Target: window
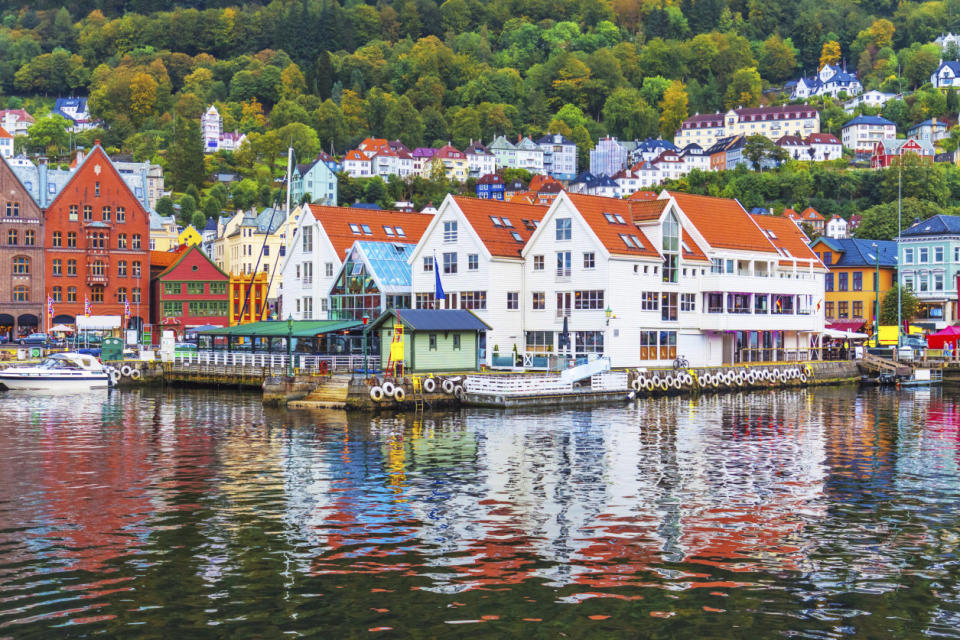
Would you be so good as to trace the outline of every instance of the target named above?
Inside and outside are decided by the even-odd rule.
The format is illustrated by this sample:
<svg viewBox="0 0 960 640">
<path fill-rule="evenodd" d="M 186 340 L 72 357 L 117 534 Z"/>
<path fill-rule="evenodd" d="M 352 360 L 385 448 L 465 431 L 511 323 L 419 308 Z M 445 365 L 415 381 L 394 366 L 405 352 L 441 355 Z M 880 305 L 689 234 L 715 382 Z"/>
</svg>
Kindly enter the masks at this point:
<svg viewBox="0 0 960 640">
<path fill-rule="evenodd" d="M 595 252 L 584 252 L 583 255 L 583 269 L 595 269 Z"/>
<path fill-rule="evenodd" d="M 383 225 L 383 229 L 386 236 L 391 237 L 395 237 L 392 227 L 385 225 Z"/>
<path fill-rule="evenodd" d="M 141 303 L 141 290 L 138 286 L 132 289 L 132 297 L 131 302 L 136 303 Z"/>
<path fill-rule="evenodd" d="M 36 239 L 34 230 L 26 230 L 24 236 L 24 244 L 27 246 L 34 246 Z"/>
<path fill-rule="evenodd" d="M 181 292 L 181 283 L 177 282 L 168 282 L 163 284 L 163 291 L 164 295 L 179 295 Z"/>
<path fill-rule="evenodd" d="M 107 222 L 111 221 L 112 208 L 109 206 L 102 206 L 102 221 Z"/>
<path fill-rule="evenodd" d="M 461 350 L 461 336 L 458 332 L 452 335 L 453 341 L 453 350 Z"/>
<path fill-rule="evenodd" d="M 834 291 L 834 273 L 826 273 L 825 276 L 825 291 L 830 292 Z"/>
<path fill-rule="evenodd" d="M 944 260 L 944 249 L 942 246 L 934 247 L 934 263 L 942 263 Z"/>
<path fill-rule="evenodd" d="M 78 221 L 78 205 L 69 205 L 69 221 Z"/>
<path fill-rule="evenodd" d="M 312 313 L 313 305 L 312 296 L 305 296 L 303 299 L 303 319 L 312 319 Z"/>
<path fill-rule="evenodd" d="M 141 249 L 141 234 L 133 234 L 132 239 L 132 249 L 138 250 Z"/>
<path fill-rule="evenodd" d="M 444 243 L 453 243 L 457 242 L 458 233 L 457 226 L 457 221 L 444 221 L 444 234 L 443 239 Z"/>
<path fill-rule="evenodd" d="M 431 255 L 431 257 L 423 257 L 423 272 L 432 272 L 434 265 L 434 259 Z"/>
<path fill-rule="evenodd" d="M 210 295 L 226 295 L 227 291 L 227 282 L 213 282 L 209 284 L 209 291 Z"/>
<path fill-rule="evenodd" d="M 162 305 L 162 314 L 166 317 L 176 317 L 182 315 L 183 303 L 178 301 L 164 301 Z"/>
<path fill-rule="evenodd" d="M 56 286 L 52 288 L 52 298 L 54 302 L 62 302 L 62 286 Z"/>
<path fill-rule="evenodd" d="M 99 285 L 91 287 L 91 302 L 96 303 L 102 303 L 104 300 L 104 287 Z"/>
<path fill-rule="evenodd" d="M 306 285 L 312 284 L 313 266 L 313 262 L 305 262 L 302 264 L 303 284 Z"/>
<path fill-rule="evenodd" d="M 101 186 L 99 182 L 95 182 L 95 196 L 98 197 L 101 195 Z"/>
<path fill-rule="evenodd" d="M 117 302 L 126 302 L 128 298 L 127 294 L 127 290 L 124 286 L 117 289 Z"/>
<path fill-rule="evenodd" d="M 904 264 L 914 264 L 914 248 L 904 248 Z"/>
<path fill-rule="evenodd" d="M 559 241 L 571 240 L 572 236 L 572 218 L 557 218 L 555 222 L 556 226 L 556 240 Z"/>
<path fill-rule="evenodd" d="M 429 343 L 429 350 L 433 351 L 437 351 L 437 333 L 432 333 L 428 335 Z"/>
<path fill-rule="evenodd" d="M 502 217 L 502 222 L 504 227 L 510 228 L 514 228 L 513 227 L 512 223 L 509 218 L 505 217 Z"/>
<path fill-rule="evenodd" d="M 83 210 L 83 221 L 92 221 L 93 209 L 91 205 L 84 205 Z"/>
<path fill-rule="evenodd" d="M 118 263 L 118 277 L 127 277 L 127 262 L 124 260 L 120 260 Z"/>
<path fill-rule="evenodd" d="M 641 309 L 644 311 L 656 311 L 659 307 L 659 292 L 645 291 L 641 295 Z"/>
<path fill-rule="evenodd" d="M 132 276 L 135 278 L 140 278 L 141 274 L 141 265 L 140 261 L 132 261 Z"/>
<path fill-rule="evenodd" d="M 492 223 L 495 227 L 499 227 L 503 226 L 501 221 L 499 217 L 495 216 L 490 216 Z"/>
<path fill-rule="evenodd" d="M 695 311 L 695 307 L 696 295 L 692 293 L 682 293 L 680 300 L 680 310 L 684 312 L 691 312 Z"/>
<path fill-rule="evenodd" d="M 435 304 L 434 293 L 417 293 L 415 298 L 416 309 L 433 309 Z"/>
<path fill-rule="evenodd" d="M 853 280 L 852 291 L 863 291 L 863 276 L 862 272 L 853 272 Z"/>
<path fill-rule="evenodd" d="M 554 340 L 552 331 L 527 331 L 525 336 L 526 350 L 529 353 L 539 354 L 552 352 Z"/>
<path fill-rule="evenodd" d="M 774 294 L 772 300 L 772 314 L 786 314 L 788 315 L 793 314 L 793 295 Z"/>
<path fill-rule="evenodd" d="M 731 274 L 735 273 L 735 261 L 732 259 L 726 259 L 726 267 L 725 271 L 727 274 Z"/>
<path fill-rule="evenodd" d="M 486 309 L 486 291 L 464 291 L 460 293 L 461 305 L 461 309 L 475 309 L 482 310 Z"/>
<path fill-rule="evenodd" d="M 328 263 L 325 263 L 325 276 L 328 277 L 332 277 L 334 274 L 334 264 L 330 262 L 326 262 Z"/>
<path fill-rule="evenodd" d="M 187 282 L 187 294 L 192 295 L 204 295 L 204 282 Z"/>
<path fill-rule="evenodd" d="M 117 207 L 116 214 L 116 223 L 125 223 L 125 207 Z"/>
<path fill-rule="evenodd" d="M 77 232 L 68 232 L 67 237 L 67 248 L 77 248 Z"/>
<path fill-rule="evenodd" d="M 662 281 L 669 283 L 676 283 L 678 279 L 677 269 L 679 262 L 679 255 L 680 235 L 679 224 L 673 212 L 667 215 L 662 224 L 662 250 L 664 257 L 662 273 Z"/>
<path fill-rule="evenodd" d="M 719 258 L 711 258 L 711 264 L 710 273 L 714 274 L 723 274 L 723 259 Z"/>
<path fill-rule="evenodd" d="M 532 310 L 545 310 L 545 292 L 532 292 Z"/>
<path fill-rule="evenodd" d="M 863 318 L 863 301 L 853 301 L 853 318 Z"/>
<path fill-rule="evenodd" d="M 77 276 L 77 260 L 73 259 L 67 259 L 67 276 Z"/>
<path fill-rule="evenodd" d="M 564 251 L 562 252 L 557 252 L 557 266 L 556 275 L 559 277 L 569 277 L 571 274 L 571 251 Z"/>
<path fill-rule="evenodd" d="M 933 291 L 944 291 L 944 274 L 940 273 L 933 273 Z"/>
<path fill-rule="evenodd" d="M 58 231 L 54 231 L 52 235 L 52 247 L 62 247 L 62 232 Z"/>
<path fill-rule="evenodd" d="M 604 290 L 584 290 L 574 292 L 574 309 L 579 310 L 603 310 L 605 306 L 604 301 Z"/>
<path fill-rule="evenodd" d="M 849 303 L 846 301 L 842 301 L 838 303 L 838 319 L 845 319 L 849 317 Z"/>
<path fill-rule="evenodd" d="M 832 262 L 832 252 L 826 252 L 826 251 L 822 253 L 822 261 L 825 266 L 830 266 Z"/>
<path fill-rule="evenodd" d="M 28 292 L 28 288 L 24 285 L 18 285 L 13 288 L 13 302 L 27 302 L 29 296 Z"/>
<path fill-rule="evenodd" d="M 478 258 L 478 254 L 468 254 L 468 271 L 474 271 L 478 270 L 478 266 L 479 262 Z"/>
<path fill-rule="evenodd" d="M 663 292 L 661 295 L 661 320 L 666 321 L 677 321 L 678 299 L 678 294 L 674 292 Z"/>
<path fill-rule="evenodd" d="M 642 330 L 640 336 L 640 358 L 643 360 L 656 360 L 658 355 L 657 344 L 658 332 L 650 330 Z"/>
<path fill-rule="evenodd" d="M 604 331 L 576 331 L 574 334 L 575 353 L 579 354 L 588 353 L 603 353 L 604 335 Z"/>
<path fill-rule="evenodd" d="M 364 235 L 372 235 L 372 231 L 370 226 L 367 224 L 361 224 L 361 227 Z"/>
<path fill-rule="evenodd" d="M 848 279 L 849 273 L 838 273 L 838 291 L 848 291 Z"/>
<path fill-rule="evenodd" d="M 19 217 L 19 202 L 7 202 L 5 207 L 6 213 L 6 217 Z"/>
<path fill-rule="evenodd" d="M 18 232 L 15 228 L 8 231 L 7 238 L 7 245 L 16 245 L 18 242 Z"/>
<path fill-rule="evenodd" d="M 359 225 L 358 225 L 354 223 L 350 223 L 349 226 L 353 234 L 357 235 L 361 235 L 361 231 Z"/>
<path fill-rule="evenodd" d="M 443 253 L 443 274 L 457 274 L 457 253 L 453 252 Z"/>
<path fill-rule="evenodd" d="M 13 259 L 12 267 L 13 266 L 12 273 L 16 275 L 28 275 L 30 272 L 29 258 L 22 256 L 18 256 Z"/>
<path fill-rule="evenodd" d="M 77 302 L 77 288 L 72 286 L 67 288 L 67 302 Z"/>
<path fill-rule="evenodd" d="M 659 359 L 664 360 L 670 360 L 676 358 L 677 331 L 660 331 L 659 336 L 660 348 Z"/>
<path fill-rule="evenodd" d="M 52 274 L 54 276 L 62 276 L 62 259 L 53 259 L 51 264 Z"/>
<path fill-rule="evenodd" d="M 394 227 L 397 236 L 405 239 L 406 235 L 405 232 L 402 227 L 398 226 Z"/>
<path fill-rule="evenodd" d="M 120 233 L 118 236 L 118 249 L 127 249 L 127 235 L 124 233 Z"/>
<path fill-rule="evenodd" d="M 519 310 L 519 292 L 507 292 L 507 310 Z"/>
<path fill-rule="evenodd" d="M 929 247 L 920 247 L 918 250 L 918 263 L 923 264 L 928 263 L 929 253 Z"/>
<path fill-rule="evenodd" d="M 544 270 L 544 255 L 534 255 L 533 258 L 533 271 L 540 271 Z"/>
</svg>

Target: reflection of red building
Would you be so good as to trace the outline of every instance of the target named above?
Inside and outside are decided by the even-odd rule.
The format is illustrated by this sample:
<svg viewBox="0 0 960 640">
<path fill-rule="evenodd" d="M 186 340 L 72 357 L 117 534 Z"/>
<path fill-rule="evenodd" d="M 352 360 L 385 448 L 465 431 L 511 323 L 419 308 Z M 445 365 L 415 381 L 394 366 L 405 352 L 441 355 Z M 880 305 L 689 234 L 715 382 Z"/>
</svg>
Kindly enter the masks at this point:
<svg viewBox="0 0 960 640">
<path fill-rule="evenodd" d="M 44 230 L 46 293 L 53 298 L 56 316 L 53 323 L 74 323 L 77 315 L 83 315 L 85 301 L 89 299 L 92 315 L 124 316 L 125 304 L 129 303 L 131 319 L 128 325 L 133 326 L 138 316 L 141 322 L 147 311 L 147 289 L 149 282 L 149 215 L 123 179 L 98 143 L 85 158 L 47 209 Z"/>
<path fill-rule="evenodd" d="M 176 325 L 183 329 L 205 325 L 229 326 L 229 297 L 228 292 L 229 276 L 221 270 L 196 246 L 191 246 L 175 254 L 175 262 L 151 278 L 151 294 L 150 316 L 152 324 L 165 326 Z"/>
</svg>

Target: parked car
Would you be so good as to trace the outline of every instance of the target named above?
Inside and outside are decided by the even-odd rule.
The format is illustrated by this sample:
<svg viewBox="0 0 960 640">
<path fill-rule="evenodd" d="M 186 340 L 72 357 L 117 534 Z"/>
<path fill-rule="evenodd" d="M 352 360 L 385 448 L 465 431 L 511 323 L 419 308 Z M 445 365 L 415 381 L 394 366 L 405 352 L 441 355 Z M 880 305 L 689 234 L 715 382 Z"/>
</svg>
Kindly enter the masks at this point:
<svg viewBox="0 0 960 640">
<path fill-rule="evenodd" d="M 50 341 L 46 333 L 32 333 L 27 336 L 19 339 L 18 342 L 21 345 L 45 345 Z"/>
<path fill-rule="evenodd" d="M 0 336 L 0 344 L 5 344 L 9 342 L 10 340 L 8 335 L 4 334 Z"/>
</svg>

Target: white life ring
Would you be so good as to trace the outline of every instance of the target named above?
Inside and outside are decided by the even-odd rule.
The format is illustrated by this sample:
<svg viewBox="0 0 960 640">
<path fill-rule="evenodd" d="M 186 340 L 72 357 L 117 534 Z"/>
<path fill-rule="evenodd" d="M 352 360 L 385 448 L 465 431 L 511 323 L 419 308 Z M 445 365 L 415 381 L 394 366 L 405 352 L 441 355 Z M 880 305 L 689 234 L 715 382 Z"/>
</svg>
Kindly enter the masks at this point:
<svg viewBox="0 0 960 640">
<path fill-rule="evenodd" d="M 392 397 L 397 389 L 396 385 L 390 381 L 385 381 L 382 386 L 383 394 L 387 397 Z"/>
<path fill-rule="evenodd" d="M 689 373 L 685 373 L 684 376 L 684 383 L 689 386 L 693 384 L 694 380 L 693 375 Z"/>
<path fill-rule="evenodd" d="M 657 374 L 653 374 L 655 375 L 651 378 L 655 386 L 658 387 L 660 386 L 661 380 L 660 376 Z"/>
<path fill-rule="evenodd" d="M 699 381 L 702 386 L 709 388 L 713 383 L 713 377 L 710 373 L 706 373 L 701 376 Z"/>
<path fill-rule="evenodd" d="M 396 402 L 402 402 L 405 398 L 405 392 L 404 387 L 396 386 L 393 393 L 393 397 Z"/>
<path fill-rule="evenodd" d="M 443 391 L 448 394 L 452 394 L 454 390 L 454 385 L 452 381 L 447 379 L 444 379 L 441 384 Z"/>
<path fill-rule="evenodd" d="M 454 394 L 457 399 L 462 401 L 465 397 L 465 388 L 461 385 L 456 385 L 454 389 Z"/>
<path fill-rule="evenodd" d="M 436 380 L 431 377 L 427 377 L 423 382 L 423 387 L 424 391 L 428 393 L 432 393 L 436 391 Z"/>
<path fill-rule="evenodd" d="M 778 370 L 777 373 L 777 381 L 780 382 L 784 382 L 786 381 L 786 377 L 783 371 L 784 370 Z"/>
<path fill-rule="evenodd" d="M 124 377 L 129 377 L 131 374 L 132 368 L 128 365 L 123 365 L 120 369 L 121 375 Z"/>
<path fill-rule="evenodd" d="M 653 391 L 657 385 L 656 384 L 653 379 L 647 379 L 644 385 L 646 390 L 649 391 Z"/>
<path fill-rule="evenodd" d="M 115 385 L 119 382 L 121 378 L 121 374 L 118 370 L 114 368 L 110 368 L 109 373 L 110 378 L 111 382 Z"/>
<path fill-rule="evenodd" d="M 133 368 L 131 372 L 130 376 L 132 380 L 140 380 L 141 378 L 141 373 L 139 369 Z"/>
<path fill-rule="evenodd" d="M 806 384 L 808 380 L 806 373 L 801 373 L 800 376 L 800 380 L 801 384 Z"/>
<path fill-rule="evenodd" d="M 676 390 L 680 390 L 682 387 L 684 382 L 681 378 L 681 376 L 678 376 L 673 378 L 673 388 Z"/>
<path fill-rule="evenodd" d="M 384 395 L 383 390 L 380 386 L 372 386 L 369 393 L 371 398 L 374 402 L 379 402 L 383 399 Z"/>
<path fill-rule="evenodd" d="M 642 387 L 642 382 L 640 378 L 636 378 L 632 381 L 631 385 L 631 389 L 635 391 L 639 391 Z"/>
</svg>

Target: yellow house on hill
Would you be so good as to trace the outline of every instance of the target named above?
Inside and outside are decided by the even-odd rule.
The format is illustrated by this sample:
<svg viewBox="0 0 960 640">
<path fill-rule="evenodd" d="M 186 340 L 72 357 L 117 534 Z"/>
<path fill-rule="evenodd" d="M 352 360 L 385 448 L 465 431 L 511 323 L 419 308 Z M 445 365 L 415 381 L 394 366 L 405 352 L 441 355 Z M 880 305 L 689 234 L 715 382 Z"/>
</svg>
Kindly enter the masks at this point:
<svg viewBox="0 0 960 640">
<path fill-rule="evenodd" d="M 181 246 L 193 246 L 201 244 L 202 240 L 202 235 L 191 225 L 187 225 L 180 233 L 178 237 L 178 244 Z"/>
</svg>

